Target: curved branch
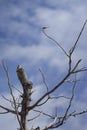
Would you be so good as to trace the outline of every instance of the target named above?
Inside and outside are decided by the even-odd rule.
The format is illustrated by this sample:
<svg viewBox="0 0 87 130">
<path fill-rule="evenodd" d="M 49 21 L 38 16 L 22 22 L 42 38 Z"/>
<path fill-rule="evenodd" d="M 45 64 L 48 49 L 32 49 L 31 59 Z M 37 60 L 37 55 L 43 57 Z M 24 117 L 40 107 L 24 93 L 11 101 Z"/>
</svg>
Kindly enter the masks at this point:
<svg viewBox="0 0 87 130">
<path fill-rule="evenodd" d="M 8 108 L 4 107 L 5 106 L 0 105 L 0 109 L 1 108 L 5 110 L 9 113 L 17 114 L 17 112 Z M 20 114 L 19 112 L 18 114 Z"/>
<path fill-rule="evenodd" d="M 41 106 L 45 104 L 50 98 L 48 94 L 48 98 L 43 102 L 37 105 L 37 106 Z"/>
<path fill-rule="evenodd" d="M 43 26 L 42 31 L 46 37 L 47 37 L 55 43 L 56 43 L 58 47 L 62 50 L 67 57 L 68 57 L 68 55 L 64 48 L 54 39 L 45 32 L 45 29 L 49 27 L 44 27 Z"/>
</svg>

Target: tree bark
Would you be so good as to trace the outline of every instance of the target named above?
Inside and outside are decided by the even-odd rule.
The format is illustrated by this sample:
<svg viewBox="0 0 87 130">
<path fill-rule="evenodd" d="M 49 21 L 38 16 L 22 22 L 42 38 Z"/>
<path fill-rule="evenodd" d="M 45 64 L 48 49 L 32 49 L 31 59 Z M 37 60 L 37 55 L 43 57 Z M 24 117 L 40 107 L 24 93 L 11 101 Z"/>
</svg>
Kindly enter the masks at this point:
<svg viewBox="0 0 87 130">
<path fill-rule="evenodd" d="M 22 67 L 18 66 L 17 68 L 17 72 L 16 70 L 18 78 L 23 88 L 23 92 L 22 99 L 23 97 L 22 101 L 21 106 L 22 104 L 20 115 L 20 121 L 21 123 L 20 130 L 28 130 L 28 125 L 27 127 L 28 121 L 27 117 L 28 119 L 29 109 L 28 108 L 30 104 L 31 99 L 31 95 L 32 85 L 33 85 L 31 81 L 29 81 L 26 74 L 24 69 Z"/>
</svg>

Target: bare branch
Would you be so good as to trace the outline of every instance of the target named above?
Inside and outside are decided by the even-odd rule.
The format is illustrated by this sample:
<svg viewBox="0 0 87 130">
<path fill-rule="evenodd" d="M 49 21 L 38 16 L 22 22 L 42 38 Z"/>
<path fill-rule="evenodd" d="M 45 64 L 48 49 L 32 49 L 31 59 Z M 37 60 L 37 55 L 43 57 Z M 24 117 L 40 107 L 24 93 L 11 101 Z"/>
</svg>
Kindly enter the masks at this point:
<svg viewBox="0 0 87 130">
<path fill-rule="evenodd" d="M 30 110 L 37 106 L 39 103 L 40 102 L 47 96 L 52 93 L 62 85 L 67 79 L 72 73 L 73 75 L 73 73 L 77 68 L 80 62 L 81 62 L 81 58 L 80 60 L 77 61 L 79 62 L 77 62 L 72 70 L 66 74 L 66 76 L 57 84 L 59 85 L 54 86 L 51 90 L 46 93 L 40 98 L 35 102 L 37 103 L 35 103 L 31 106 L 29 107 L 29 111 Z"/>
<path fill-rule="evenodd" d="M 47 119 L 51 119 L 52 122 L 51 122 L 43 128 L 42 129 L 38 126 L 35 128 L 32 127 L 31 130 L 45 130 L 57 128 L 64 124 L 70 117 L 75 117 L 79 115 L 87 113 L 87 110 L 79 112 L 73 111 L 74 112 L 70 112 L 75 93 L 76 84 L 79 80 L 76 79 L 76 74 L 79 72 L 87 71 L 87 68 L 79 68 L 79 64 L 81 63 L 82 59 L 79 59 L 73 66 L 73 60 L 72 56 L 76 48 L 80 38 L 83 32 L 87 22 L 87 20 L 86 20 L 75 42 L 71 49 L 67 53 L 66 51 L 56 40 L 47 34 L 45 30 L 46 30 L 47 27 L 44 27 L 43 26 L 42 31 L 46 37 L 56 44 L 63 52 L 68 58 L 68 70 L 67 70 L 65 75 L 57 84 L 52 87 L 48 87 L 45 76 L 41 69 L 39 69 L 40 72 L 42 77 L 43 83 L 44 84 L 46 88 L 46 92 L 40 97 L 36 101 L 33 105 L 30 105 L 31 101 L 32 89 L 33 85 L 31 81 L 28 80 L 27 75 L 24 69 L 21 65 L 18 65 L 17 69 L 16 70 L 18 78 L 22 86 L 23 92 L 22 92 L 16 88 L 12 85 L 10 79 L 7 66 L 4 63 L 4 61 L 2 61 L 2 64 L 7 78 L 9 90 L 10 90 L 11 99 L 9 99 L 2 95 L 3 98 L 11 104 L 12 104 L 14 109 L 13 110 L 8 108 L 1 105 L 0 106 L 1 110 L 0 114 L 4 114 L 9 113 L 16 114 L 17 119 L 20 126 L 20 129 L 18 130 L 28 130 L 28 124 L 27 126 L 28 121 L 32 121 L 36 119 L 41 116 L 45 116 Z M 40 107 L 41 105 L 41 109 L 44 104 L 45 104 L 50 100 L 51 102 L 53 98 L 55 100 L 61 98 L 63 98 L 69 101 L 67 106 L 63 115 L 61 114 L 59 117 L 58 113 L 54 111 L 56 113 L 54 114 L 47 113 L 44 111 L 40 110 Z M 73 83 L 71 94 L 71 97 L 69 97 L 62 95 L 56 96 L 52 96 L 53 92 L 54 92 L 66 82 Z M 15 98 L 14 94 L 13 93 L 13 89 L 11 88 L 15 88 L 19 93 L 20 94 L 18 98 Z M 30 119 L 30 117 L 28 120 L 28 115 L 31 109 L 35 114 L 36 111 L 36 115 L 32 116 L 34 117 Z M 70 79 L 71 74 L 72 75 L 75 74 L 75 79 Z M 34 109 L 38 107 L 39 109 Z M 21 108 L 21 109 L 18 108 L 22 107 Z M 21 101 L 20 99 L 21 97 Z M 20 113 L 19 111 L 20 109 Z"/>
<path fill-rule="evenodd" d="M 75 71 L 82 60 L 81 58 L 80 61 L 79 59 L 72 70 L 72 73 Z"/>
<path fill-rule="evenodd" d="M 71 113 L 66 116 L 66 120 L 73 116 L 74 117 L 78 116 L 82 114 L 86 114 L 87 112 L 87 110 L 83 110 L 85 111 L 77 112 L 75 111 Z M 60 116 L 62 117 L 58 117 L 62 119 L 64 117 Z"/>
<path fill-rule="evenodd" d="M 49 88 L 48 90 L 48 86 L 46 82 L 45 77 L 41 69 L 39 67 L 39 70 L 42 76 L 43 82 L 45 85 L 48 93 Z"/>
<path fill-rule="evenodd" d="M 48 98 L 43 102 L 37 105 L 37 106 L 41 106 L 45 104 L 46 102 L 47 104 L 47 102 L 50 98 L 48 94 Z"/>
<path fill-rule="evenodd" d="M 73 73 L 77 73 L 87 71 L 87 68 L 83 68 L 73 71 Z"/>
<path fill-rule="evenodd" d="M 70 50 L 69 52 L 72 54 L 74 51 L 79 40 L 85 27 L 87 22 L 87 20 L 85 20 L 85 21 L 82 28 L 80 32 L 74 45 Z"/>
<path fill-rule="evenodd" d="M 33 109 L 33 111 L 40 113 L 53 119 L 55 118 L 55 117 L 46 113 L 42 111 Z"/>
<path fill-rule="evenodd" d="M 74 96 L 74 92 L 76 85 L 77 81 L 76 83 L 76 73 L 75 76 L 75 80 L 72 91 L 72 95 L 68 106 L 64 116 L 62 122 L 63 124 L 64 122 L 65 118 L 66 119 L 68 112 L 71 107 Z"/>
<path fill-rule="evenodd" d="M 8 113 L 17 114 L 16 111 L 13 110 L 8 108 L 1 105 L 0 104 L 0 108 L 1 108 L 7 111 Z M 18 114 L 20 114 L 19 112 Z"/>
<path fill-rule="evenodd" d="M 68 72 L 70 73 L 70 72 L 72 68 L 72 62 L 71 53 L 69 56 L 69 68 Z"/>
<path fill-rule="evenodd" d="M 18 91 L 21 95 L 23 94 L 19 89 L 12 85 L 11 87 Z"/>
<path fill-rule="evenodd" d="M 37 105 L 38 106 L 44 105 L 47 101 L 53 99 L 57 99 L 61 98 L 70 99 L 69 97 L 63 96 L 53 96 L 55 97 L 49 96 L 44 102 Z"/>
<path fill-rule="evenodd" d="M 87 110 L 85 110 L 80 112 L 72 114 L 70 115 L 75 117 L 79 115 L 87 113 Z"/>
<path fill-rule="evenodd" d="M 74 92 L 76 85 L 76 73 L 75 75 L 75 80 L 72 90 L 72 95 L 70 99 L 69 104 L 67 108 L 63 117 L 55 116 L 54 120 L 52 121 L 54 122 L 52 122 L 44 128 L 41 130 L 46 130 L 50 129 L 57 128 L 66 122 L 64 121 L 69 118 L 68 114 L 69 110 L 71 107 L 74 96 Z M 72 114 L 73 114 L 73 113 L 72 112 Z"/>
<path fill-rule="evenodd" d="M 12 103 L 14 102 L 12 101 L 4 96 L 5 95 L 1 95 L 3 98 L 4 99 L 9 102 Z"/>
<path fill-rule="evenodd" d="M 72 79 L 67 79 L 65 82 L 71 83 L 79 81 L 81 81 L 79 78 L 78 80 Z"/>
<path fill-rule="evenodd" d="M 31 106 L 28 107 L 29 110 L 33 109 L 35 107 L 47 96 L 52 93 L 61 86 L 70 75 L 72 73 L 68 73 L 58 84 L 59 85 L 57 85 L 50 90 L 50 91 L 46 93 L 40 98 L 35 102 L 37 103 L 35 103 Z"/>
<path fill-rule="evenodd" d="M 87 21 L 86 19 L 85 23 L 84 23 L 82 28 L 77 38 L 76 42 L 75 42 L 73 47 L 69 50 L 69 56 L 68 54 L 69 62 L 69 70 L 68 71 L 70 72 L 72 68 L 71 69 L 72 65 L 72 55 L 74 51 L 79 40 L 81 36 L 87 22 Z M 79 61 L 80 61 L 80 60 L 79 59 Z M 77 65 L 78 67 L 78 64 Z"/>
<path fill-rule="evenodd" d="M 11 96 L 12 96 L 14 106 L 17 118 L 18 121 L 21 127 L 21 122 L 20 122 L 18 109 L 17 107 L 15 98 L 12 91 L 12 85 L 11 85 L 9 76 L 7 67 L 5 65 L 3 60 L 2 63 L 4 70 L 5 71 L 8 82 L 8 84 Z"/>
<path fill-rule="evenodd" d="M 41 115 L 41 113 L 31 119 L 28 120 L 29 122 L 37 118 Z"/>
<path fill-rule="evenodd" d="M 54 39 L 45 32 L 45 29 L 47 29 L 47 27 L 43 27 L 42 30 L 42 31 L 46 37 L 47 37 L 55 43 L 56 43 L 56 44 L 64 53 L 68 58 L 68 55 L 64 48 Z"/>
<path fill-rule="evenodd" d="M 8 112 L 0 112 L 0 114 L 6 114 L 10 112 Z"/>
<path fill-rule="evenodd" d="M 54 97 L 50 97 L 50 99 L 57 99 L 61 98 L 70 99 L 70 97 L 62 96 L 52 96 Z"/>
</svg>

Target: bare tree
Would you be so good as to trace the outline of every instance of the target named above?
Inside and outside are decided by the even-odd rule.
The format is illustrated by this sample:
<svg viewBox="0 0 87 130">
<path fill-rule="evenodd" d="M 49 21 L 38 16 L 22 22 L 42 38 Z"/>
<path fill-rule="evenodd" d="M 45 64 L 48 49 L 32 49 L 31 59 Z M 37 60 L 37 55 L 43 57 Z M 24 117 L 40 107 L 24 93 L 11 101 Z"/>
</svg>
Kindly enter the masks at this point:
<svg viewBox="0 0 87 130">
<path fill-rule="evenodd" d="M 1 110 L 0 114 L 2 114 L 11 113 L 16 115 L 19 125 L 19 130 L 46 130 L 51 129 L 58 128 L 62 125 L 71 117 L 75 117 L 79 115 L 87 113 L 87 110 L 84 110 L 79 112 L 75 111 L 77 110 L 70 112 L 71 105 L 72 107 L 72 102 L 74 98 L 75 90 L 77 82 L 78 82 L 77 77 L 78 73 L 80 73 L 86 71 L 87 71 L 87 68 L 85 67 L 79 68 L 80 62 L 81 64 L 82 59 L 78 59 L 78 60 L 73 66 L 72 60 L 73 60 L 72 56 L 77 46 L 79 40 L 81 36 L 87 22 L 87 20 L 86 20 L 72 48 L 67 52 L 56 40 L 51 37 L 46 33 L 46 28 L 48 27 L 43 27 L 42 30 L 46 37 L 53 41 L 59 47 L 66 57 L 66 60 L 68 57 L 68 68 L 66 73 L 62 80 L 58 82 L 56 86 L 54 86 L 50 89 L 46 82 L 44 73 L 43 73 L 41 69 L 38 70 L 40 71 L 42 78 L 43 82 L 46 88 L 46 92 L 36 101 L 31 105 L 30 103 L 32 102 L 31 98 L 32 94 L 33 83 L 27 78 L 27 75 L 23 67 L 19 65 L 18 66 L 16 70 L 17 74 L 17 76 L 22 86 L 23 93 L 22 91 L 21 93 L 16 87 L 15 89 L 20 92 L 19 97 L 19 100 L 17 101 L 13 93 L 13 85 L 12 85 L 10 80 L 7 66 L 2 62 L 3 67 L 6 74 L 7 79 L 11 97 L 12 97 L 12 100 L 7 99 L 5 96 L 2 96 L 5 100 L 10 102 L 13 108 L 14 109 L 10 109 L 0 104 L 0 108 L 4 110 L 3 113 Z M 49 100 L 57 100 L 60 98 L 64 98 L 67 100 L 68 104 L 67 108 L 65 110 L 64 114 L 59 116 L 57 113 L 55 115 L 49 114 L 45 112 L 40 110 L 39 108 L 41 105 L 41 107 L 45 105 Z M 43 115 L 52 120 L 51 121 L 51 122 L 42 128 L 40 128 L 40 126 L 35 127 L 37 128 L 31 127 L 33 128 L 28 128 L 28 122 L 30 122 Z M 63 95 L 59 96 L 55 96 L 51 95 L 57 90 L 64 84 L 67 82 L 71 84 L 72 82 L 72 88 L 71 97 L 67 97 Z M 33 112 L 38 114 L 34 117 L 30 119 L 29 116 L 29 112 Z M 74 79 L 70 79 L 70 75 L 71 76 L 74 75 Z M 20 97 L 21 94 L 21 99 Z"/>
</svg>

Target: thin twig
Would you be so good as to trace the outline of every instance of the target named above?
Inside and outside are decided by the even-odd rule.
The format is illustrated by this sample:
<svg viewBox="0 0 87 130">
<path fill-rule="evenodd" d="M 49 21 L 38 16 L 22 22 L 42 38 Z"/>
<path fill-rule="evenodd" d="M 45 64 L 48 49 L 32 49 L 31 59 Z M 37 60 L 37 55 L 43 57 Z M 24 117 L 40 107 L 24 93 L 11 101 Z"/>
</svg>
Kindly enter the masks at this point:
<svg viewBox="0 0 87 130">
<path fill-rule="evenodd" d="M 0 114 L 8 114 L 10 112 L 0 112 Z"/>
<path fill-rule="evenodd" d="M 42 30 L 42 31 L 46 37 L 47 37 L 55 43 L 56 43 L 56 44 L 64 53 L 68 58 L 68 55 L 64 48 L 54 39 L 45 32 L 45 29 L 47 28 L 43 27 Z"/>
<path fill-rule="evenodd" d="M 81 72 L 87 71 L 87 68 L 83 68 L 73 71 L 73 74 Z"/>
<path fill-rule="evenodd" d="M 55 117 L 44 112 L 39 110 L 33 109 L 33 111 L 40 113 L 53 119 L 55 118 Z"/>
<path fill-rule="evenodd" d="M 10 82 L 10 80 L 7 67 L 5 65 L 3 60 L 2 63 L 2 64 L 7 77 L 8 83 L 9 88 L 10 92 L 11 95 L 14 103 L 15 112 L 16 112 L 17 119 L 21 127 L 21 123 L 19 118 L 19 114 L 16 102 L 15 98 L 12 91 L 12 87 L 11 89 L 12 86 Z"/>
<path fill-rule="evenodd" d="M 0 108 L 4 109 L 5 110 L 10 113 L 17 114 L 16 111 L 13 110 L 8 108 L 1 105 L 0 104 Z M 19 112 L 18 114 L 20 114 Z"/>
<path fill-rule="evenodd" d="M 73 47 L 69 50 L 69 56 L 68 54 L 69 62 L 69 70 L 68 71 L 70 72 L 72 68 L 71 69 L 72 65 L 71 67 L 72 63 L 72 55 L 75 49 L 80 38 L 84 29 L 87 22 L 87 19 L 84 23 L 82 28 L 77 38 L 76 42 L 75 42 Z"/>
<path fill-rule="evenodd" d="M 65 119 L 66 119 L 68 112 L 71 107 L 74 96 L 74 93 L 77 81 L 76 83 L 76 73 L 75 75 L 75 80 L 72 90 L 72 94 L 69 104 L 67 108 L 64 116 L 62 120 L 62 124 L 63 124 Z"/>
<path fill-rule="evenodd" d="M 72 74 L 78 67 L 78 66 L 82 60 L 83 59 L 78 60 L 77 62 L 71 71 L 72 71 Z"/>
<path fill-rule="evenodd" d="M 12 85 L 11 87 L 18 91 L 21 95 L 23 94 L 19 89 Z"/>
<path fill-rule="evenodd" d="M 48 98 L 43 102 L 37 105 L 37 106 L 41 106 L 45 104 L 46 103 L 48 103 L 46 102 L 50 99 L 49 95 Z"/>
<path fill-rule="evenodd" d="M 9 102 L 12 103 L 14 102 L 12 101 L 4 96 L 5 95 L 1 95 L 3 98 L 4 99 Z"/>
<path fill-rule="evenodd" d="M 87 22 L 87 20 L 85 20 L 85 21 L 80 32 L 74 45 L 70 50 L 71 55 L 74 51 L 80 38 L 85 27 Z"/>
<path fill-rule="evenodd" d="M 46 80 L 44 74 L 40 68 L 39 69 L 39 73 L 40 71 L 43 81 L 43 82 L 45 85 L 48 93 L 49 88 L 48 90 L 48 84 L 47 86 Z"/>
<path fill-rule="evenodd" d="M 50 99 L 57 99 L 61 98 L 70 99 L 70 97 L 62 96 L 53 96 L 55 97 L 50 97 Z"/>
<path fill-rule="evenodd" d="M 31 119 L 28 120 L 29 122 L 37 118 L 41 115 L 41 113 Z"/>
<path fill-rule="evenodd" d="M 72 56 L 70 52 L 69 57 L 69 68 L 68 70 L 69 74 L 72 68 L 72 57 L 70 56 Z"/>
<path fill-rule="evenodd" d="M 87 110 L 82 111 L 77 113 L 75 113 L 70 116 L 74 116 L 74 117 L 79 115 L 87 113 Z"/>
</svg>

